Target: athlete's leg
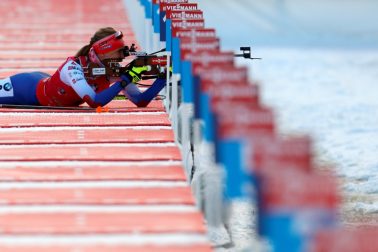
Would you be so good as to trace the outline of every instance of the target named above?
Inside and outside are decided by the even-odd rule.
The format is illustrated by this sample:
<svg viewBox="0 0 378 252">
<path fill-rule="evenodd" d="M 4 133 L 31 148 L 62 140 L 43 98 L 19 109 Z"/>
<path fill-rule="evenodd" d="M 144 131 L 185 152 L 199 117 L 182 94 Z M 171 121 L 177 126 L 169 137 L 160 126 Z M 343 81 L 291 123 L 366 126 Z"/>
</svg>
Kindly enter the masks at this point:
<svg viewBox="0 0 378 252">
<path fill-rule="evenodd" d="M 39 105 L 38 101 L 36 97 L 36 91 L 37 85 L 40 80 L 49 76 L 48 74 L 41 72 L 31 72 L 29 73 L 22 73 L 14 75 L 5 79 L 0 80 L 0 103 L 3 104 L 31 105 Z"/>
<path fill-rule="evenodd" d="M 133 83 L 128 84 L 124 90 L 124 92 L 125 96 L 137 106 L 140 107 L 146 107 L 151 101 L 164 87 L 166 83 L 166 79 L 156 79 L 152 85 L 148 89 L 143 92 L 141 92 L 137 86 Z"/>
</svg>

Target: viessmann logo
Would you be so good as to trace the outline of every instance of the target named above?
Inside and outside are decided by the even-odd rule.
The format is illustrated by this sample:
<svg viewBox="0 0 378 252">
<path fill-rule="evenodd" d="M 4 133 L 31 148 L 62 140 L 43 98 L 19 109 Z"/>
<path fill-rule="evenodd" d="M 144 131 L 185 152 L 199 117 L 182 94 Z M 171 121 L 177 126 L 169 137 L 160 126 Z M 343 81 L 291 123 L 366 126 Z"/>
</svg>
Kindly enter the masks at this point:
<svg viewBox="0 0 378 252">
<path fill-rule="evenodd" d="M 197 10 L 197 4 L 189 3 L 185 3 L 181 4 L 171 4 L 161 5 L 161 7 L 160 11 L 164 11 L 162 12 L 169 11 L 192 11 Z"/>
<path fill-rule="evenodd" d="M 188 0 L 160 0 L 159 2 L 159 0 L 155 2 L 160 3 L 188 3 Z"/>
<path fill-rule="evenodd" d="M 231 64 L 233 63 L 233 54 L 225 53 L 221 53 L 213 54 L 205 51 L 205 52 L 198 54 L 186 54 L 184 58 L 193 62 L 202 64 L 204 66 L 208 66 L 214 63 L 218 63 Z"/>
<path fill-rule="evenodd" d="M 181 42 L 181 49 L 184 50 L 188 50 L 192 52 L 197 52 L 203 50 L 214 50 L 219 48 L 220 44 L 219 45 L 219 40 L 215 39 L 214 40 L 198 41 L 187 40 L 189 41 L 183 40 Z"/>
<path fill-rule="evenodd" d="M 192 20 L 188 19 L 189 20 L 185 20 L 173 21 L 172 23 L 172 27 L 175 28 L 191 29 L 192 28 L 203 28 L 204 26 L 204 21 L 201 19 L 196 19 Z"/>
<path fill-rule="evenodd" d="M 175 32 L 175 31 L 173 32 L 175 37 L 186 37 L 193 38 L 193 40 L 196 38 L 215 38 L 216 34 L 215 30 L 207 29 L 190 29 L 184 30 L 182 29 Z"/>
<path fill-rule="evenodd" d="M 234 110 L 239 112 L 235 113 L 228 113 L 223 115 L 222 118 L 222 122 L 227 123 L 236 123 L 240 126 L 245 125 L 271 125 L 274 119 L 273 113 L 270 111 L 265 111 L 261 110 L 261 111 L 258 110 L 254 111 L 242 106 L 241 106 L 236 110 L 237 109 Z"/>
<path fill-rule="evenodd" d="M 201 78 L 202 81 L 206 81 L 213 82 L 217 83 L 217 82 L 221 83 L 230 82 L 241 82 L 246 80 L 247 78 L 247 73 L 246 69 L 238 69 L 220 68 L 216 68 L 216 69 L 209 71 L 208 69 L 198 70 L 198 74 L 200 74 Z"/>
<path fill-rule="evenodd" d="M 216 97 L 230 98 L 237 97 L 241 98 L 256 97 L 258 94 L 258 90 L 257 86 L 243 86 L 235 88 L 235 86 L 233 85 L 218 87 L 220 86 L 211 85 L 209 88 L 209 93 L 213 94 Z"/>
<path fill-rule="evenodd" d="M 197 12 L 191 11 L 193 12 L 185 11 L 172 11 L 171 15 L 170 13 L 170 18 L 175 19 L 183 19 L 187 20 L 196 19 L 203 19 L 203 15 L 202 12 Z"/>
</svg>

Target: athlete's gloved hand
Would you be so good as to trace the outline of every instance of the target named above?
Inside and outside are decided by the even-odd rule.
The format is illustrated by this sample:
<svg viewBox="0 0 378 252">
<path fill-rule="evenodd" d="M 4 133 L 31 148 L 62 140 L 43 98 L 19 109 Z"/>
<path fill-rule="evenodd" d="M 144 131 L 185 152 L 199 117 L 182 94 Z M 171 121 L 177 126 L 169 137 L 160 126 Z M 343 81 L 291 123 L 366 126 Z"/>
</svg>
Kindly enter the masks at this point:
<svg viewBox="0 0 378 252">
<path fill-rule="evenodd" d="M 149 66 L 131 66 L 125 73 L 125 74 L 129 79 L 130 81 L 135 83 L 140 81 L 142 73 L 146 71 L 150 71 L 151 67 Z"/>
</svg>

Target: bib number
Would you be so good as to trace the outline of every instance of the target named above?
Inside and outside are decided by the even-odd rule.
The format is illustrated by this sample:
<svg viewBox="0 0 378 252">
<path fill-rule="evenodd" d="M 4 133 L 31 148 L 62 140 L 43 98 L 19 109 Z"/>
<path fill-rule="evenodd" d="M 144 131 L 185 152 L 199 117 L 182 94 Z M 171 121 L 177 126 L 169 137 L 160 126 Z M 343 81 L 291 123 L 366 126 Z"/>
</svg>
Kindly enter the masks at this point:
<svg viewBox="0 0 378 252">
<path fill-rule="evenodd" d="M 13 86 L 11 81 L 9 77 L 8 78 L 0 80 L 0 97 L 13 97 L 14 95 Z"/>
</svg>

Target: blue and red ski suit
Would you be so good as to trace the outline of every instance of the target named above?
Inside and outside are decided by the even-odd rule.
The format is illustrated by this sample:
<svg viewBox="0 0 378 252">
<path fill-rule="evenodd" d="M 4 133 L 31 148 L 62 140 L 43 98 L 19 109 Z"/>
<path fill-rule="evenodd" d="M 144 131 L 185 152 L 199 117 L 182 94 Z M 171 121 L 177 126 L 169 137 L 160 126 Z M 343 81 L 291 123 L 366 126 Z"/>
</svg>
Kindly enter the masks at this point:
<svg viewBox="0 0 378 252">
<path fill-rule="evenodd" d="M 100 76 L 92 77 L 85 74 L 83 69 L 87 68 L 89 63 L 87 57 L 82 56 L 80 57 L 69 57 L 57 70 L 52 76 L 42 72 L 38 72 L 22 73 L 11 76 L 5 79 L 0 80 L 0 104 L 34 105 L 55 106 L 77 106 L 85 102 L 92 107 L 103 106 L 110 102 L 119 92 L 123 91 L 126 97 L 132 101 L 136 106 L 147 106 L 152 99 L 165 87 L 166 79 L 156 79 L 152 86 L 142 93 L 135 84 L 130 82 L 126 76 L 122 77 L 123 80 L 129 83 L 124 89 L 121 84 L 121 79 L 112 80 L 104 76 Z"/>
</svg>

